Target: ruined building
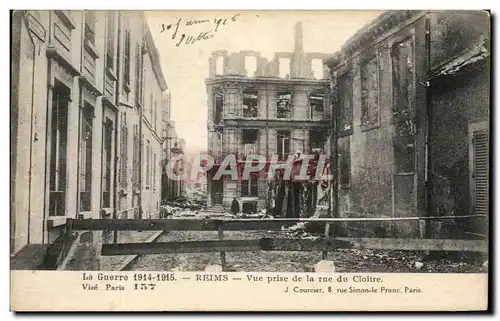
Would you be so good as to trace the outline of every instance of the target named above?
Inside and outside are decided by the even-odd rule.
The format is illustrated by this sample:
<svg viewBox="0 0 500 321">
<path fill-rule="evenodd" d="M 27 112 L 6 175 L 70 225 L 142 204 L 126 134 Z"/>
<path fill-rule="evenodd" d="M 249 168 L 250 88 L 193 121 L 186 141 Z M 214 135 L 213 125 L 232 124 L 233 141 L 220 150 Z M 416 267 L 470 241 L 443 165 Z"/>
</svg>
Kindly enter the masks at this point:
<svg viewBox="0 0 500 321">
<path fill-rule="evenodd" d="M 206 85 L 208 100 L 208 147 L 218 161 L 228 154 L 236 155 L 239 165 L 243 165 L 248 155 L 263 155 L 269 161 L 273 155 L 277 155 L 279 161 L 286 161 L 289 156 L 298 152 L 306 154 L 329 152 L 329 103 L 330 91 L 327 80 L 328 72 L 323 63 L 326 54 L 304 52 L 302 26 L 300 22 L 295 25 L 295 44 L 294 52 L 277 52 L 269 62 L 257 52 L 245 51 L 229 54 L 225 51 L 215 51 L 209 60 L 210 72 Z M 240 210 L 249 213 L 277 207 L 276 202 L 288 201 L 288 206 L 280 206 L 280 213 L 286 213 L 287 208 L 299 208 L 299 196 L 280 188 L 270 191 L 269 182 L 272 178 L 261 175 L 251 176 L 249 181 L 229 178 L 213 179 L 214 171 L 208 173 L 208 205 L 228 209 L 234 197 L 239 198 Z M 295 212 L 288 215 L 297 216 L 299 211 Z M 297 193 L 302 187 L 296 186 Z M 296 203 L 289 203 L 294 199 L 294 194 Z"/>
<path fill-rule="evenodd" d="M 335 92 L 334 101 L 336 125 L 334 136 L 338 150 L 338 190 L 336 215 L 343 217 L 401 217 L 488 214 L 488 174 L 490 89 L 489 50 L 490 29 L 488 13 L 479 11 L 458 11 L 436 12 L 414 11 L 390 11 L 381 15 L 350 38 L 340 51 L 327 60 Z M 440 228 L 455 235 L 445 235 L 439 232 L 439 223 L 422 226 L 416 222 L 408 223 L 401 222 L 377 227 L 373 224 L 350 225 L 346 232 L 352 235 L 390 234 L 399 236 L 474 237 L 486 233 L 484 219 L 455 220 L 455 227 Z"/>
</svg>

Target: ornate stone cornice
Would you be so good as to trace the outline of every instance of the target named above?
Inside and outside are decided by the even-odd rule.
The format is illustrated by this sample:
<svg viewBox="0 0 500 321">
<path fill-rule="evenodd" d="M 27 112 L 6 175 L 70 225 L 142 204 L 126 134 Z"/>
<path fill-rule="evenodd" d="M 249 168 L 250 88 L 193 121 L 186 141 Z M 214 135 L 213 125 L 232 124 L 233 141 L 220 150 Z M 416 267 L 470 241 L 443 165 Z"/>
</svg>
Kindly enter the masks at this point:
<svg viewBox="0 0 500 321">
<path fill-rule="evenodd" d="M 328 84 L 328 80 L 326 79 L 317 80 L 309 79 L 286 79 L 274 77 L 263 77 L 249 78 L 241 76 L 219 76 L 216 78 L 210 78 L 205 80 L 205 85 L 217 85 L 229 82 L 238 83 L 247 85 L 268 84 L 272 84 L 285 86 L 294 85 L 304 85 L 313 86 L 317 85 Z"/>
</svg>

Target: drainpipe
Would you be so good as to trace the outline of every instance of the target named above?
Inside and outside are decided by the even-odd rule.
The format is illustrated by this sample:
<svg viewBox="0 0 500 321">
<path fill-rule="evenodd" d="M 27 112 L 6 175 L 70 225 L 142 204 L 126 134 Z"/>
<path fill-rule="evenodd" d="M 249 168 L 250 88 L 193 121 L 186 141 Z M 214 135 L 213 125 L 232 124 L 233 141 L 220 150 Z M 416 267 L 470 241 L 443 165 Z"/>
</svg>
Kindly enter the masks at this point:
<svg viewBox="0 0 500 321">
<path fill-rule="evenodd" d="M 115 87 L 115 98 L 114 102 L 118 109 L 118 111 L 116 114 L 116 124 L 117 124 L 115 132 L 115 170 L 115 187 L 118 189 L 114 193 L 114 207 L 113 218 L 117 220 L 118 198 L 119 194 L 116 192 L 119 190 L 118 185 L 118 179 L 116 174 L 118 167 L 118 144 L 119 142 L 118 129 L 121 124 L 119 123 L 120 117 L 120 104 L 119 106 L 120 84 L 119 70 L 120 64 L 120 31 L 121 25 L 120 14 L 117 10 L 114 18 L 118 20 L 118 28 L 117 26 L 118 36 L 116 42 L 116 47 L 115 56 L 116 60 L 115 69 L 116 74 Z M 115 230 L 113 234 L 113 243 L 117 243 L 118 231 Z"/>
<path fill-rule="evenodd" d="M 81 136 L 82 125 L 81 127 L 82 119 L 82 114 L 81 110 L 82 104 L 83 98 L 82 100 L 83 90 L 79 80 L 78 91 L 79 92 L 78 99 L 78 134 L 78 141 L 77 154 L 78 158 L 77 165 L 77 183 L 76 212 L 76 217 L 79 217 L 80 209 L 80 161 L 81 153 L 80 142 L 82 135 Z M 84 51 L 85 31 L 85 11 L 81 11 L 82 17 L 80 24 L 81 25 L 81 29 L 80 52 L 80 61 L 79 68 L 80 74 L 83 74 Z"/>
<path fill-rule="evenodd" d="M 337 97 L 336 88 L 332 88 L 331 93 L 332 94 L 331 101 L 331 106 L 332 108 L 330 120 L 331 125 L 330 128 L 331 133 L 330 135 L 331 139 L 330 143 L 331 147 L 330 160 L 331 186 L 330 204 L 329 209 L 330 213 L 329 217 L 339 217 L 339 209 L 338 202 L 339 204 L 338 191 L 338 146 L 337 127 L 338 113 L 339 109 L 337 104 L 338 100 Z M 334 225 L 334 232 L 338 231 L 338 225 Z M 332 75 L 332 78 L 337 76 Z"/>
<path fill-rule="evenodd" d="M 143 143 L 142 131 L 143 123 L 143 108 L 142 101 L 140 105 L 139 116 L 139 163 L 140 167 L 139 174 L 139 218 L 142 219 L 143 215 L 142 199 L 143 177 L 142 165 Z M 142 86 L 141 90 L 145 89 L 144 88 L 144 57 L 145 53 L 143 51 L 142 45 L 144 33 L 144 27 L 141 21 L 141 41 L 140 48 L 141 64 L 142 76 L 141 74 L 142 80 Z"/>
<path fill-rule="evenodd" d="M 425 177 L 426 193 L 426 199 L 427 215 L 432 216 L 432 205 L 431 201 L 432 199 L 433 179 L 430 155 L 430 128 L 432 121 L 432 109 L 431 98 L 428 81 L 431 73 L 430 67 L 431 55 L 431 37 L 430 16 L 429 12 L 425 18 L 425 35 L 426 67 L 427 80 L 425 89 L 426 93 L 426 141 L 425 150 L 426 154 L 425 157 L 426 167 L 425 169 L 426 173 Z M 424 231 L 424 237 L 430 237 L 430 226 L 429 222 L 425 222 Z"/>
<path fill-rule="evenodd" d="M 30 111 L 30 133 L 29 154 L 28 193 L 28 221 L 27 240 L 27 244 L 30 244 L 30 239 L 31 235 L 30 231 L 31 227 L 31 200 L 32 180 L 33 172 L 32 174 L 33 156 L 33 140 L 34 116 L 33 118 L 34 110 L 34 100 L 35 78 L 36 44 L 29 30 L 29 25 L 27 19 L 26 12 L 23 12 L 22 17 L 28 33 L 30 41 L 32 45 L 32 53 L 33 57 L 32 64 L 33 71 L 32 74 Z M 44 227 L 42 225 L 42 237 Z"/>
</svg>

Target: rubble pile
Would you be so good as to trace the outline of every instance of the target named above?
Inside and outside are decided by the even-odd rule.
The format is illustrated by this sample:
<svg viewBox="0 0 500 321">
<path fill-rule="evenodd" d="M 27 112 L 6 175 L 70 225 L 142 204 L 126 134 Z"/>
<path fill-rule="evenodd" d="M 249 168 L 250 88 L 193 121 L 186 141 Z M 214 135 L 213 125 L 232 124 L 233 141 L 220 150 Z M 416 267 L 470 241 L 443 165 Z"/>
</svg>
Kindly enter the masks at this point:
<svg viewBox="0 0 500 321">
<path fill-rule="evenodd" d="M 257 218 L 264 219 L 272 219 L 275 217 L 267 213 L 266 209 L 262 210 L 258 213 L 254 213 L 250 214 L 246 213 L 240 213 L 236 214 L 236 217 L 239 218 L 244 218 L 253 219 Z"/>
<path fill-rule="evenodd" d="M 172 216 L 192 217 L 197 216 L 200 210 L 204 209 L 206 206 L 206 201 L 199 199 L 188 199 L 185 197 L 179 197 L 165 201 L 161 208 L 161 217 L 166 218 Z"/>
<path fill-rule="evenodd" d="M 300 222 L 288 227 L 282 226 L 282 232 L 283 230 L 285 236 L 288 237 L 298 238 L 298 237 L 306 239 L 316 239 L 319 237 L 312 235 L 309 231 L 308 233 L 309 222 Z"/>
</svg>

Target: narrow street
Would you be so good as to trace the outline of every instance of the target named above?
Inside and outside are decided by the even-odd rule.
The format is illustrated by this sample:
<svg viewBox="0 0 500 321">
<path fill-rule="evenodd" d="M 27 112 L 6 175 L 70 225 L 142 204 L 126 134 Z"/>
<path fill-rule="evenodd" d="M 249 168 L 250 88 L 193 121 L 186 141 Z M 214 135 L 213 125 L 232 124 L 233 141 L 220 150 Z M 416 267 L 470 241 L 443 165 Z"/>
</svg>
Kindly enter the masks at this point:
<svg viewBox="0 0 500 321">
<path fill-rule="evenodd" d="M 334 261 L 337 272 L 381 272 L 402 273 L 434 272 L 443 273 L 448 272 L 457 273 L 465 273 L 484 272 L 483 259 L 479 257 L 466 260 L 460 257 L 453 260 L 449 259 L 442 259 L 424 262 L 425 253 L 421 252 L 395 251 L 353 250 L 340 249 L 334 253 L 329 253 L 327 259 Z M 226 253 L 226 259 L 228 266 L 228 271 L 235 272 L 247 272 L 251 271 L 266 272 L 312 272 L 313 265 L 321 260 L 321 252 L 261 252 L 234 252 Z M 160 255 L 149 255 L 143 256 L 125 270 L 131 271 L 203 271 L 206 265 L 213 264 L 220 264 L 220 253 L 195 253 Z M 172 231 L 158 240 L 158 242 L 204 240 L 218 240 L 217 232 L 179 231 Z M 269 233 L 264 231 L 246 232 L 231 231 L 225 233 L 225 239 L 245 239 L 278 236 L 278 232 Z M 414 263 L 424 261 L 423 267 L 417 268 Z"/>
</svg>

